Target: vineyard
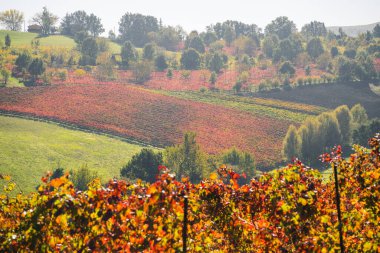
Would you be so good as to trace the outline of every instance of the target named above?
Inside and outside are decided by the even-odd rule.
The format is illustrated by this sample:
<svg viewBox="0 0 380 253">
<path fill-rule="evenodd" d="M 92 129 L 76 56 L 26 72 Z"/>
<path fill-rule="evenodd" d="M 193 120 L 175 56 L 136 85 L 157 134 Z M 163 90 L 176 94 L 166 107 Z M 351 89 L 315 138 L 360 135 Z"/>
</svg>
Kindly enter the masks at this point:
<svg viewBox="0 0 380 253">
<path fill-rule="evenodd" d="M 133 184 L 123 181 L 111 180 L 105 188 L 97 179 L 88 185 L 89 189 L 83 192 L 75 190 L 67 175 L 60 178 L 51 179 L 49 174 L 43 178 L 37 193 L 12 197 L 1 195 L 0 210 L 0 220 L 2 224 L 0 231 L 0 251 L 20 252 L 41 251 L 71 252 L 75 251 L 110 252 L 116 251 L 131 252 L 221 252 L 335 252 L 344 247 L 350 252 L 378 252 L 380 248 L 380 234 L 378 227 L 380 220 L 380 171 L 379 136 L 370 140 L 371 149 L 355 146 L 355 152 L 347 159 L 342 159 L 339 146 L 330 154 L 323 155 L 323 160 L 338 168 L 342 217 L 342 241 L 340 242 L 338 230 L 338 221 L 333 181 L 323 182 L 318 171 L 308 168 L 298 161 L 284 168 L 251 180 L 250 184 L 239 186 L 237 181 L 240 175 L 223 166 L 209 178 L 196 185 L 189 183 L 185 177 L 179 181 L 166 167 L 160 167 L 157 181 L 150 185 L 138 181 Z M 9 193 L 16 186 L 7 175 L 1 175 L 2 182 Z"/>
<path fill-rule="evenodd" d="M 254 113 L 218 105 L 193 101 L 160 94 L 132 86 L 113 84 L 106 85 L 78 85 L 68 86 L 64 85 L 23 89 L 1 89 L 0 94 L 0 110 L 26 114 L 74 124 L 85 128 L 89 128 L 127 137 L 157 146 L 166 146 L 180 142 L 184 132 L 189 131 L 196 132 L 199 144 L 208 152 L 216 153 L 234 146 L 253 153 L 257 157 L 258 165 L 267 165 L 272 162 L 276 162 L 281 159 L 281 143 L 288 127 L 293 122 L 291 118 L 278 118 L 258 112 Z M 290 111 L 288 115 L 299 115 Z M 276 110 L 270 107 L 266 107 L 270 110 Z M 299 118 L 294 122 L 300 122 Z"/>
</svg>

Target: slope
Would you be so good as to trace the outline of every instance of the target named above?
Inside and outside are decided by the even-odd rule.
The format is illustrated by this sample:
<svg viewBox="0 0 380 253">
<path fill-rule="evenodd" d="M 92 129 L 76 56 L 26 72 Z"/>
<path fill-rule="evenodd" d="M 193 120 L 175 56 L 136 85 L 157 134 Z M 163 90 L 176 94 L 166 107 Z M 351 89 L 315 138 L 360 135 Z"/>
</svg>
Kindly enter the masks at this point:
<svg viewBox="0 0 380 253">
<path fill-rule="evenodd" d="M 51 171 L 59 165 L 70 170 L 78 169 L 78 167 L 87 165 L 89 169 L 97 171 L 100 177 L 105 181 L 114 177 L 119 177 L 119 169 L 128 162 L 134 153 L 139 152 L 142 146 L 131 144 L 111 138 L 94 134 L 66 129 L 53 124 L 46 123 L 24 119 L 0 116 L 0 174 L 9 174 L 22 189 L 27 192 L 31 191 L 40 183 L 40 179 L 47 170 Z"/>
</svg>

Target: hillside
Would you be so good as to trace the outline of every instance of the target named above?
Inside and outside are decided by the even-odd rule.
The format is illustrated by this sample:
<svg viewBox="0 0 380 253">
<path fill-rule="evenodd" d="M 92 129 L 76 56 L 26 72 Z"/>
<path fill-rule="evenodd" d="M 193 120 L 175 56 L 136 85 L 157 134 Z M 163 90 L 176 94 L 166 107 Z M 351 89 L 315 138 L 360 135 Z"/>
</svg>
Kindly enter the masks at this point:
<svg viewBox="0 0 380 253">
<path fill-rule="evenodd" d="M 69 170 L 74 170 L 86 165 L 91 170 L 97 171 L 100 177 L 105 180 L 115 177 L 119 177 L 119 171 L 122 166 L 125 165 L 134 154 L 140 151 L 141 146 L 131 144 L 118 140 L 104 136 L 67 129 L 51 124 L 24 119 L 0 116 L 0 167 L 1 173 L 10 175 L 25 192 L 31 192 L 40 182 L 40 178 L 44 175 L 46 171 L 51 171 L 59 165 Z"/>
<path fill-rule="evenodd" d="M 371 31 L 372 33 L 373 28 L 378 24 L 380 24 L 380 22 L 376 22 L 376 23 L 365 25 L 346 26 L 336 26 L 326 27 L 327 29 L 337 34 L 339 30 L 339 28 L 343 28 L 341 29 L 349 36 L 355 37 L 359 35 L 360 33 L 364 33 L 367 31 Z"/>
<path fill-rule="evenodd" d="M 380 96 L 374 93 L 369 86 L 368 83 L 336 83 L 338 84 L 316 85 L 296 88 L 296 89 L 280 91 L 275 91 L 264 93 L 256 93 L 254 97 L 277 99 L 284 101 L 294 102 L 326 107 L 332 109 L 340 105 L 345 104 L 351 107 L 352 106 L 358 103 L 364 106 L 370 118 L 380 117 Z"/>
<path fill-rule="evenodd" d="M 297 124 L 309 115 L 284 109 L 278 109 L 274 107 L 254 104 L 246 106 L 246 110 L 240 110 L 238 106 L 231 106 L 231 101 L 227 107 L 221 104 L 202 102 L 165 95 L 152 91 L 128 85 L 109 84 L 105 85 L 65 85 L 42 87 L 0 89 L 0 110 L 13 111 L 70 123 L 84 127 L 127 137 L 161 147 L 181 142 L 183 133 L 187 131 L 192 131 L 197 133 L 199 143 L 207 152 L 216 153 L 234 146 L 253 153 L 260 165 L 272 163 L 281 159 L 281 143 L 289 125 L 293 123 Z M 281 112 L 286 113 L 287 117 L 280 117 Z M 263 113 L 265 108 L 268 113 Z"/>
<path fill-rule="evenodd" d="M 46 37 L 39 37 L 38 34 L 34 33 L 24 32 L 19 32 L 0 30 L 0 39 L 4 41 L 4 37 L 8 34 L 10 35 L 12 45 L 16 47 L 29 47 L 31 43 L 32 40 L 37 39 L 40 41 L 40 45 L 43 46 L 49 47 L 66 48 L 71 49 L 75 47 L 76 45 L 75 41 L 71 38 L 65 36 L 59 35 L 53 35 Z"/>
</svg>

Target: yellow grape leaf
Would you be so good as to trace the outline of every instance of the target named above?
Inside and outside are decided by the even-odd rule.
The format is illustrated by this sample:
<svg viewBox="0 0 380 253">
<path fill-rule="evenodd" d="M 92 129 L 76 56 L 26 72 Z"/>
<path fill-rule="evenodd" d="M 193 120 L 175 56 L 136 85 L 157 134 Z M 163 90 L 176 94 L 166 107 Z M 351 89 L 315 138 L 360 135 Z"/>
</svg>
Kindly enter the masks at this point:
<svg viewBox="0 0 380 253">
<path fill-rule="evenodd" d="M 363 250 L 366 252 L 370 250 L 371 250 L 372 247 L 372 243 L 367 241 L 364 245 Z"/>
<path fill-rule="evenodd" d="M 299 204 L 300 202 L 303 206 L 307 205 L 307 200 L 303 198 L 299 198 L 298 201 Z"/>
<path fill-rule="evenodd" d="M 321 218 L 322 223 L 326 223 L 325 224 L 329 222 L 330 221 L 330 217 L 327 215 L 325 215 L 321 217 Z"/>
<path fill-rule="evenodd" d="M 212 180 L 216 180 L 218 177 L 217 173 L 211 173 L 210 178 Z"/>
</svg>

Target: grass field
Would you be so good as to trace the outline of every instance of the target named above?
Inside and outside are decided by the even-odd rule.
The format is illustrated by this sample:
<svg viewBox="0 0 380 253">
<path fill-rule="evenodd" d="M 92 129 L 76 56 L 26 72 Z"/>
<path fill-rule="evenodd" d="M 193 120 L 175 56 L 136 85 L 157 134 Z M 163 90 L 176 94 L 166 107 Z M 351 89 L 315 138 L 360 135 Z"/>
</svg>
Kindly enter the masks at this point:
<svg viewBox="0 0 380 253">
<path fill-rule="evenodd" d="M 113 177 L 119 177 L 119 169 L 128 162 L 134 153 L 139 152 L 142 147 L 104 136 L 66 129 L 53 124 L 46 123 L 12 117 L 0 116 L 0 174 L 9 174 L 24 191 L 29 192 L 33 190 L 40 182 L 40 178 L 49 170 L 51 171 L 59 165 L 69 170 L 75 170 L 82 166 L 87 165 L 90 170 L 97 171 L 104 182 Z"/>
<path fill-rule="evenodd" d="M 74 40 L 68 37 L 60 35 L 54 35 L 46 37 L 42 37 L 38 38 L 38 35 L 39 34 L 33 33 L 23 32 L 19 32 L 0 30 L 0 39 L 4 41 L 4 37 L 8 34 L 10 35 L 11 39 L 11 45 L 15 47 L 21 47 L 30 46 L 32 40 L 39 38 L 41 46 L 51 47 L 68 48 L 73 48 L 77 45 L 76 44 Z"/>
</svg>

